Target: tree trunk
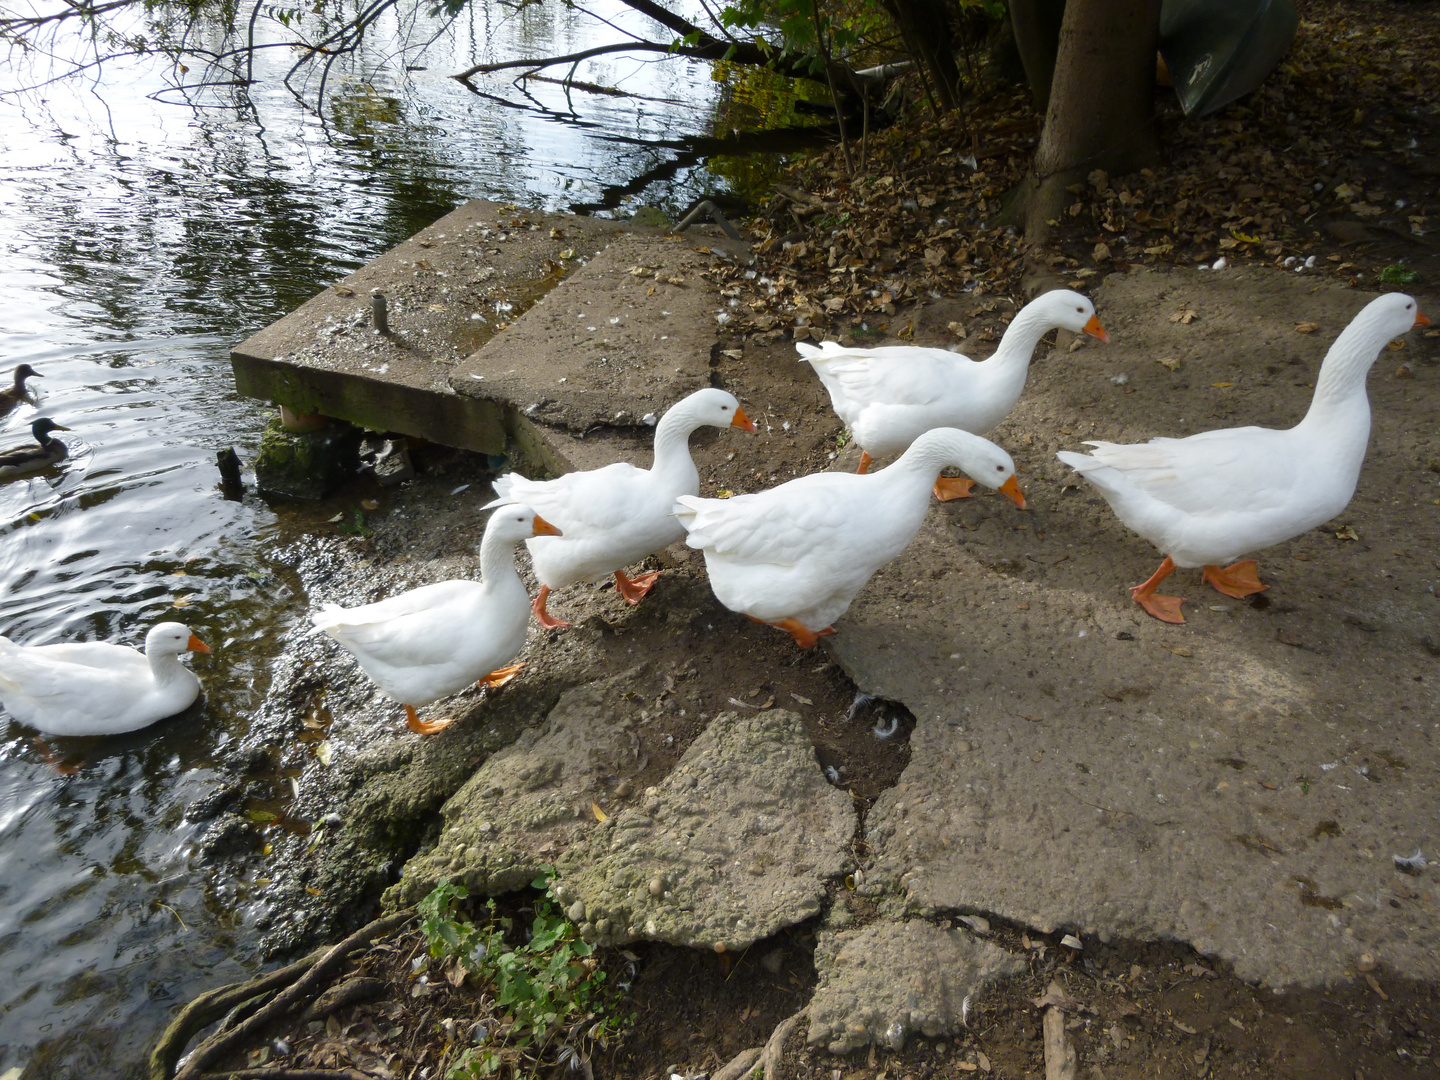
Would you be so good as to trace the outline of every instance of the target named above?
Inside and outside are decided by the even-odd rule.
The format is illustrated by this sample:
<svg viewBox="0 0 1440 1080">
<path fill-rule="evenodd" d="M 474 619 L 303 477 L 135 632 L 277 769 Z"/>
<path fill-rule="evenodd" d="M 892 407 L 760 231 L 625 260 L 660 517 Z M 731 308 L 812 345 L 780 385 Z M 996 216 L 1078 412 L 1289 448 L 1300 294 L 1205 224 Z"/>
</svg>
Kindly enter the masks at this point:
<svg viewBox="0 0 1440 1080">
<path fill-rule="evenodd" d="M 882 0 L 885 9 L 900 30 L 907 49 L 929 71 L 938 105 L 942 111 L 951 111 L 958 106 L 960 73 L 955 59 L 958 47 L 951 23 L 951 9 L 946 0 Z"/>
<path fill-rule="evenodd" d="M 1158 162 L 1159 146 L 1154 121 L 1153 97 L 1160 0 L 1078 0 L 1066 6 L 1046 118 L 1027 186 L 1025 233 L 1034 242 L 1043 244 L 1049 233 L 1047 222 L 1056 218 L 1072 197 L 1066 187 L 1085 180 L 1096 169 L 1120 176 Z"/>
<path fill-rule="evenodd" d="M 1043 115 L 1047 110 L 1055 67 L 1059 37 L 1067 0 L 1010 0 L 1010 16 L 1015 41 L 1030 89 L 1035 110 Z"/>
</svg>

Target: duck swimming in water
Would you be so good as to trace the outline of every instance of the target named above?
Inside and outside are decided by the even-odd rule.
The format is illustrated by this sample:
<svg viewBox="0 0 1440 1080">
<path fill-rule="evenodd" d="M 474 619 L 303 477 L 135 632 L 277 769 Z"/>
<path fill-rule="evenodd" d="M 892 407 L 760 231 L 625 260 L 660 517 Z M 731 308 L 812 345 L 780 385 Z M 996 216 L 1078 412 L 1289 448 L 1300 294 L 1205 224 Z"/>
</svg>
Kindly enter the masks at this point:
<svg viewBox="0 0 1440 1080">
<path fill-rule="evenodd" d="M 34 401 L 24 384 L 26 379 L 32 377 L 43 377 L 28 364 L 22 363 L 13 370 L 13 386 L 0 392 L 0 416 L 4 416 L 14 409 L 21 401 Z"/>
<path fill-rule="evenodd" d="M 69 452 L 65 444 L 49 435 L 53 431 L 68 431 L 69 429 L 46 418 L 38 418 L 31 426 L 36 442 L 0 452 L 0 479 L 9 479 L 35 473 L 66 458 Z"/>
</svg>

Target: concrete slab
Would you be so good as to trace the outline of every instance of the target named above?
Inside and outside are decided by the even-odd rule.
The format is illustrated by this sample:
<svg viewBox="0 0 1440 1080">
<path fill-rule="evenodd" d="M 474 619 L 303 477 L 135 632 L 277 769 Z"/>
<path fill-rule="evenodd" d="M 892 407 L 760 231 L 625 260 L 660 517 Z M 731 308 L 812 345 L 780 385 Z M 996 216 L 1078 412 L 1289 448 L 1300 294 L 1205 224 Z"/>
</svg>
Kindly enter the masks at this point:
<svg viewBox="0 0 1440 1080">
<path fill-rule="evenodd" d="M 693 229 L 683 237 L 602 219 L 543 213 L 477 200 L 466 204 L 242 343 L 231 352 L 238 392 L 282 404 L 298 414 L 321 414 L 377 431 L 395 432 L 486 454 L 512 453 L 522 469 L 553 474 L 643 456 L 650 448 L 651 429 L 643 419 L 709 382 L 722 311 L 729 302 L 702 274 L 718 258 L 735 258 L 734 246 L 712 228 Z M 390 333 L 382 334 L 373 325 L 372 296 L 385 295 Z"/>
<path fill-rule="evenodd" d="M 1396 864 L 1440 836 L 1440 754 L 1435 635 L 1436 431 L 1416 405 L 1425 337 L 1381 358 L 1369 380 L 1375 427 L 1358 494 L 1340 519 L 1257 555 L 1270 591 L 1246 604 L 1201 587 L 1197 572 L 1180 571 L 1166 589 L 1189 598 L 1184 627 L 1158 623 L 1129 601 L 1127 588 L 1148 576 L 1161 559 L 1052 455 L 1089 437 L 1128 441 L 1250 423 L 1288 427 L 1303 415 L 1321 356 L 1370 295 L 1287 274 L 1183 272 L 1114 276 L 1096 291 L 1097 308 L 1114 345 L 1055 352 L 1035 366 L 1020 406 L 992 437 L 1014 451 L 1033 511 L 1018 515 L 991 498 L 936 505 L 914 544 L 864 590 L 826 645 L 863 690 L 903 702 L 917 716 L 907 771 L 868 813 L 866 887 L 899 914 L 981 912 L 1040 929 L 1116 938 L 1179 940 L 1233 965 L 1237 975 L 1277 987 L 1341 979 L 1376 962 L 1413 978 L 1440 978 L 1440 903 L 1433 882 Z"/>
<path fill-rule="evenodd" d="M 231 354 L 238 392 L 274 401 L 302 414 L 320 413 L 378 431 L 393 431 L 485 453 L 503 453 L 506 427 L 503 407 L 492 401 L 456 395 L 448 383 L 454 366 L 530 308 L 539 298 L 625 230 L 617 222 L 529 211 L 478 200 L 465 204 L 236 347 Z M 372 295 L 386 296 L 390 335 L 381 335 L 372 324 Z"/>
<path fill-rule="evenodd" d="M 551 433 L 569 435 L 571 446 L 549 438 L 524 449 L 553 473 L 600 465 L 616 459 L 582 444 L 587 435 L 609 429 L 639 436 L 649 446 L 648 426 L 673 403 L 708 384 L 718 340 L 718 316 L 728 301 L 702 276 L 715 257 L 687 239 L 637 231 L 617 236 L 581 270 L 567 277 L 504 333 L 496 336 L 453 370 L 448 383 L 459 395 L 499 403 Z"/>
</svg>

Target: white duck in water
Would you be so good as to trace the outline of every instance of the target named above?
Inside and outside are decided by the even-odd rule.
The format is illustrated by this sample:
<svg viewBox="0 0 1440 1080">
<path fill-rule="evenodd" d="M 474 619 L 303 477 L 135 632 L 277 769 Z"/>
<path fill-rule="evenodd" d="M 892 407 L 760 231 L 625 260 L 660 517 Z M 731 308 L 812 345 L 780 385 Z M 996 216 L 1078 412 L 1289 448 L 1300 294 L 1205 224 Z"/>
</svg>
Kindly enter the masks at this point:
<svg viewBox="0 0 1440 1080">
<path fill-rule="evenodd" d="M 1303 533 L 1340 513 L 1353 496 L 1368 442 L 1371 414 L 1364 380 L 1385 344 L 1414 327 L 1430 324 L 1412 297 L 1396 293 L 1379 297 L 1364 308 L 1334 342 L 1322 363 L 1310 408 L 1298 426 L 1283 430 L 1255 427 L 1214 430 L 1179 439 L 1155 438 L 1144 444 L 1086 443 L 1095 448 L 1089 455 L 1062 451 L 1057 456 L 1094 484 L 1124 524 L 1147 539 L 1166 555 L 1152 578 L 1132 589 L 1132 597 L 1151 615 L 1166 622 L 1183 623 L 1182 598 L 1154 594 L 1161 581 L 1178 567 L 1204 567 L 1202 579 L 1226 595 L 1241 598 L 1268 588 L 1259 581 L 1255 560 L 1219 565 Z"/>
<path fill-rule="evenodd" d="M 864 474 L 875 457 L 904 451 L 921 433 L 939 427 L 952 427 L 982 435 L 1007 417 L 1022 393 L 1033 352 L 1042 336 L 1057 327 L 1109 341 L 1088 298 L 1070 290 L 1052 290 L 1035 299 L 1016 314 L 992 357 L 978 362 L 945 349 L 910 346 L 847 348 L 829 340 L 818 348 L 807 343 L 796 343 L 802 359 L 811 364 L 829 393 L 834 410 L 847 425 L 863 453 L 858 471 Z M 942 500 L 968 496 L 972 482 L 941 477 L 935 485 L 935 495 Z"/>
<path fill-rule="evenodd" d="M 629 604 L 638 604 L 653 586 L 659 570 L 628 579 L 622 568 L 682 540 L 686 532 L 673 515 L 676 497 L 699 494 L 699 475 L 687 445 L 690 435 L 701 426 L 738 427 L 753 433 L 757 429 L 731 393 L 709 387 L 692 393 L 670 408 L 656 426 L 653 465 L 648 471 L 622 461 L 594 470 L 566 474 L 549 481 L 534 481 L 513 473 L 498 478 L 493 485 L 498 497 L 486 508 L 516 503 L 530 505 L 556 524 L 564 536 L 537 538 L 527 542 L 540 590 L 532 605 L 538 622 L 547 629 L 572 625 L 547 614 L 546 603 L 551 591 L 581 581 L 600 579 L 613 573 L 618 591 Z"/>
<path fill-rule="evenodd" d="M 928 509 L 930 492 L 940 469 L 954 465 L 986 486 L 997 488 L 1023 508 L 1025 501 L 1014 478 L 1014 463 L 1006 452 L 984 438 L 953 428 L 938 428 L 922 434 L 896 462 L 873 474 L 826 472 L 808 475 L 761 492 L 722 500 L 682 496 L 675 511 L 687 531 L 687 545 L 703 551 L 713 592 L 725 607 L 788 631 L 803 649 L 827 634 L 874 572 L 900 554 L 920 528 Z"/>
<path fill-rule="evenodd" d="M 479 551 L 482 580 L 453 579 L 420 587 L 377 602 L 349 609 L 328 604 L 312 616 L 312 622 L 348 650 L 384 694 L 404 704 L 408 727 L 421 734 L 434 734 L 452 721 L 421 722 L 414 708 L 456 693 L 475 682 L 496 688 L 513 678 L 522 665 L 505 666 L 524 646 L 530 608 L 529 597 L 514 567 L 515 548 L 527 537 L 558 534 L 557 530 L 527 506 L 508 506 L 493 514 L 486 526 Z"/>
<path fill-rule="evenodd" d="M 186 710 L 200 693 L 201 682 L 179 659 L 182 653 L 211 651 L 186 625 L 163 621 L 146 634 L 144 651 L 103 642 L 69 643 L 25 647 L 0 636 L 0 700 L 16 719 L 48 734 L 63 736 L 94 736 L 134 731 Z"/>
</svg>

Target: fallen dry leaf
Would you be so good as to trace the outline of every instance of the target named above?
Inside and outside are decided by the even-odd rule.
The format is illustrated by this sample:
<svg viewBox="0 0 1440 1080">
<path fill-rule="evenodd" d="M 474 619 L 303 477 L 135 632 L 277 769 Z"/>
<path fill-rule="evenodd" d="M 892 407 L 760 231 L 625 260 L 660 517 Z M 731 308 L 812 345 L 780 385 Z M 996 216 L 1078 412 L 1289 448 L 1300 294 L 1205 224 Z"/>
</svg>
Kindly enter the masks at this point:
<svg viewBox="0 0 1440 1080">
<path fill-rule="evenodd" d="M 1295 331 L 1307 334 L 1313 332 L 1319 328 L 1317 323 L 1311 322 L 1300 322 L 1295 325 Z"/>
</svg>

